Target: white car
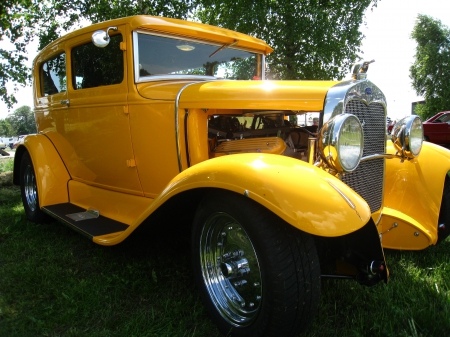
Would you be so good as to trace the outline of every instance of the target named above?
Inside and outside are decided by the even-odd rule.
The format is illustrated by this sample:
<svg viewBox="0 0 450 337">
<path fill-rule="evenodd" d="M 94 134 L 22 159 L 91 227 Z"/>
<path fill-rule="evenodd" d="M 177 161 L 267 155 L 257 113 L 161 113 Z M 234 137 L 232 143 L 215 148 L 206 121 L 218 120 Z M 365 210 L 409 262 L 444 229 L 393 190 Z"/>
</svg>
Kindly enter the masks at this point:
<svg viewBox="0 0 450 337">
<path fill-rule="evenodd" d="M 2 150 L 6 149 L 7 145 L 8 147 L 8 141 L 7 143 L 8 138 L 0 138 L 0 149 Z"/>
</svg>

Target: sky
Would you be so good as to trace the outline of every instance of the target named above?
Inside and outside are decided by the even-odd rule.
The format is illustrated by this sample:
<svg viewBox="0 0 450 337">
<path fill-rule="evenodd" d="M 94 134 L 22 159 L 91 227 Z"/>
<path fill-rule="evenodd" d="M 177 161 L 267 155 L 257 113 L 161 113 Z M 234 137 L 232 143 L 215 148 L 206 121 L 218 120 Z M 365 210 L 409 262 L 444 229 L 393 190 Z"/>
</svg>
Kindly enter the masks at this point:
<svg viewBox="0 0 450 337">
<path fill-rule="evenodd" d="M 382 90 L 386 96 L 388 116 L 397 120 L 411 114 L 411 103 L 422 100 L 422 97 L 418 97 L 411 85 L 411 81 L 409 77 L 409 69 L 414 61 L 416 42 L 410 37 L 418 14 L 424 14 L 441 21 L 445 26 L 450 27 L 450 0 L 381 0 L 376 7 L 366 13 L 366 25 L 361 27 L 361 31 L 365 36 L 362 47 L 364 60 L 376 60 L 369 66 L 368 78 Z"/>
<path fill-rule="evenodd" d="M 413 28 L 418 14 L 424 14 L 439 20 L 445 25 L 450 27 L 450 0 L 379 0 L 376 8 L 370 9 L 366 12 L 366 24 L 361 27 L 361 31 L 365 36 L 362 47 L 363 54 L 361 55 L 364 60 L 376 60 L 369 67 L 368 78 L 380 88 L 385 94 L 387 101 L 388 116 L 397 120 L 411 113 L 411 104 L 422 99 L 416 95 L 409 77 L 409 69 L 414 61 L 416 43 L 410 37 Z M 9 113 L 5 104 L 0 101 L 0 119 L 4 118 L 11 112 L 25 104 L 33 108 L 32 91 L 31 87 L 20 88 L 16 96 L 18 102 Z M 29 58 L 28 65 L 31 66 L 32 60 L 36 55 L 37 43 L 32 43 L 28 48 Z"/>
</svg>

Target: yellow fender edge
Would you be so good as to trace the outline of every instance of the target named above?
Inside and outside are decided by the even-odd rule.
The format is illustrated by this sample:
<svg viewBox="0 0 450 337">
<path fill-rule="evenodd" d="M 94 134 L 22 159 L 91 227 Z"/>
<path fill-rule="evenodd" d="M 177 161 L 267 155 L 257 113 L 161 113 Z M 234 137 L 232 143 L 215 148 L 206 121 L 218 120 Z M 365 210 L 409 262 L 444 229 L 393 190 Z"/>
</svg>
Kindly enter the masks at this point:
<svg viewBox="0 0 450 337">
<path fill-rule="evenodd" d="M 249 197 L 273 212 L 293 226 L 311 234 L 328 237 L 341 236 L 356 231 L 365 225 L 370 219 L 371 215 L 369 207 L 365 201 L 349 187 L 336 178 L 320 169 L 295 159 L 278 155 L 249 153 L 224 156 L 199 163 L 182 172 L 173 179 L 164 190 L 141 215 L 130 225 L 129 229 L 115 237 L 95 237 L 94 242 L 106 245 L 116 244 L 121 241 L 154 211 L 172 197 L 183 192 L 200 188 L 216 188 L 228 190 Z"/>
<path fill-rule="evenodd" d="M 25 151 L 29 153 L 34 167 L 36 178 L 36 182 L 40 206 L 41 207 L 49 205 L 68 202 L 67 182 L 71 179 L 69 174 L 59 155 L 51 141 L 44 135 L 35 134 L 26 136 L 23 141 L 16 150 L 14 166 L 14 183 L 20 185 L 20 164 L 22 156 Z"/>
</svg>

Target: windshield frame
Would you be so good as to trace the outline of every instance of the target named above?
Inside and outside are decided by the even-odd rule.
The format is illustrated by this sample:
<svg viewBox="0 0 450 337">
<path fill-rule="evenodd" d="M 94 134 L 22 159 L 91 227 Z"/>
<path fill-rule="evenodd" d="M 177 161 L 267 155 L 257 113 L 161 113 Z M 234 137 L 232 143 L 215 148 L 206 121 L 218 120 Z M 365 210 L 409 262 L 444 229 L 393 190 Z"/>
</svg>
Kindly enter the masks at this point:
<svg viewBox="0 0 450 337">
<path fill-rule="evenodd" d="M 206 81 L 217 80 L 234 80 L 220 77 L 205 75 L 179 74 L 161 74 L 141 76 L 140 74 L 139 59 L 139 47 L 138 38 L 139 34 L 143 34 L 177 40 L 184 40 L 182 41 L 205 44 L 224 49 L 228 48 L 226 45 L 224 48 L 224 44 L 219 42 L 192 38 L 184 36 L 177 36 L 139 29 L 132 32 L 133 36 L 133 55 L 134 81 L 136 84 L 146 82 L 168 80 L 202 80 Z M 244 48 L 237 48 L 233 45 L 232 49 L 240 50 L 245 52 L 254 53 L 257 60 L 257 67 L 261 67 L 259 71 L 261 75 L 261 80 L 265 80 L 265 55 L 259 51 L 251 50 Z M 258 62 L 258 58 L 259 56 L 260 62 Z"/>
</svg>

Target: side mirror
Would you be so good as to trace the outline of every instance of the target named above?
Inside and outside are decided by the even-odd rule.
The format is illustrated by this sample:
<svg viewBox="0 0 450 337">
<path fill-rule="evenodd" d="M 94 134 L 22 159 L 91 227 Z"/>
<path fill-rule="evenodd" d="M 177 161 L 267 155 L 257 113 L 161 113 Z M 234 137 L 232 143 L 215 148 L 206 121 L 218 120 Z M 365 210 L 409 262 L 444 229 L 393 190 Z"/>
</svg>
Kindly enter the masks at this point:
<svg viewBox="0 0 450 337">
<path fill-rule="evenodd" d="M 93 44 L 97 47 L 102 48 L 106 47 L 109 43 L 110 41 L 109 30 L 113 30 L 116 31 L 119 29 L 116 27 L 108 27 L 106 31 L 100 30 L 95 31 L 92 35 L 92 40 Z"/>
</svg>

